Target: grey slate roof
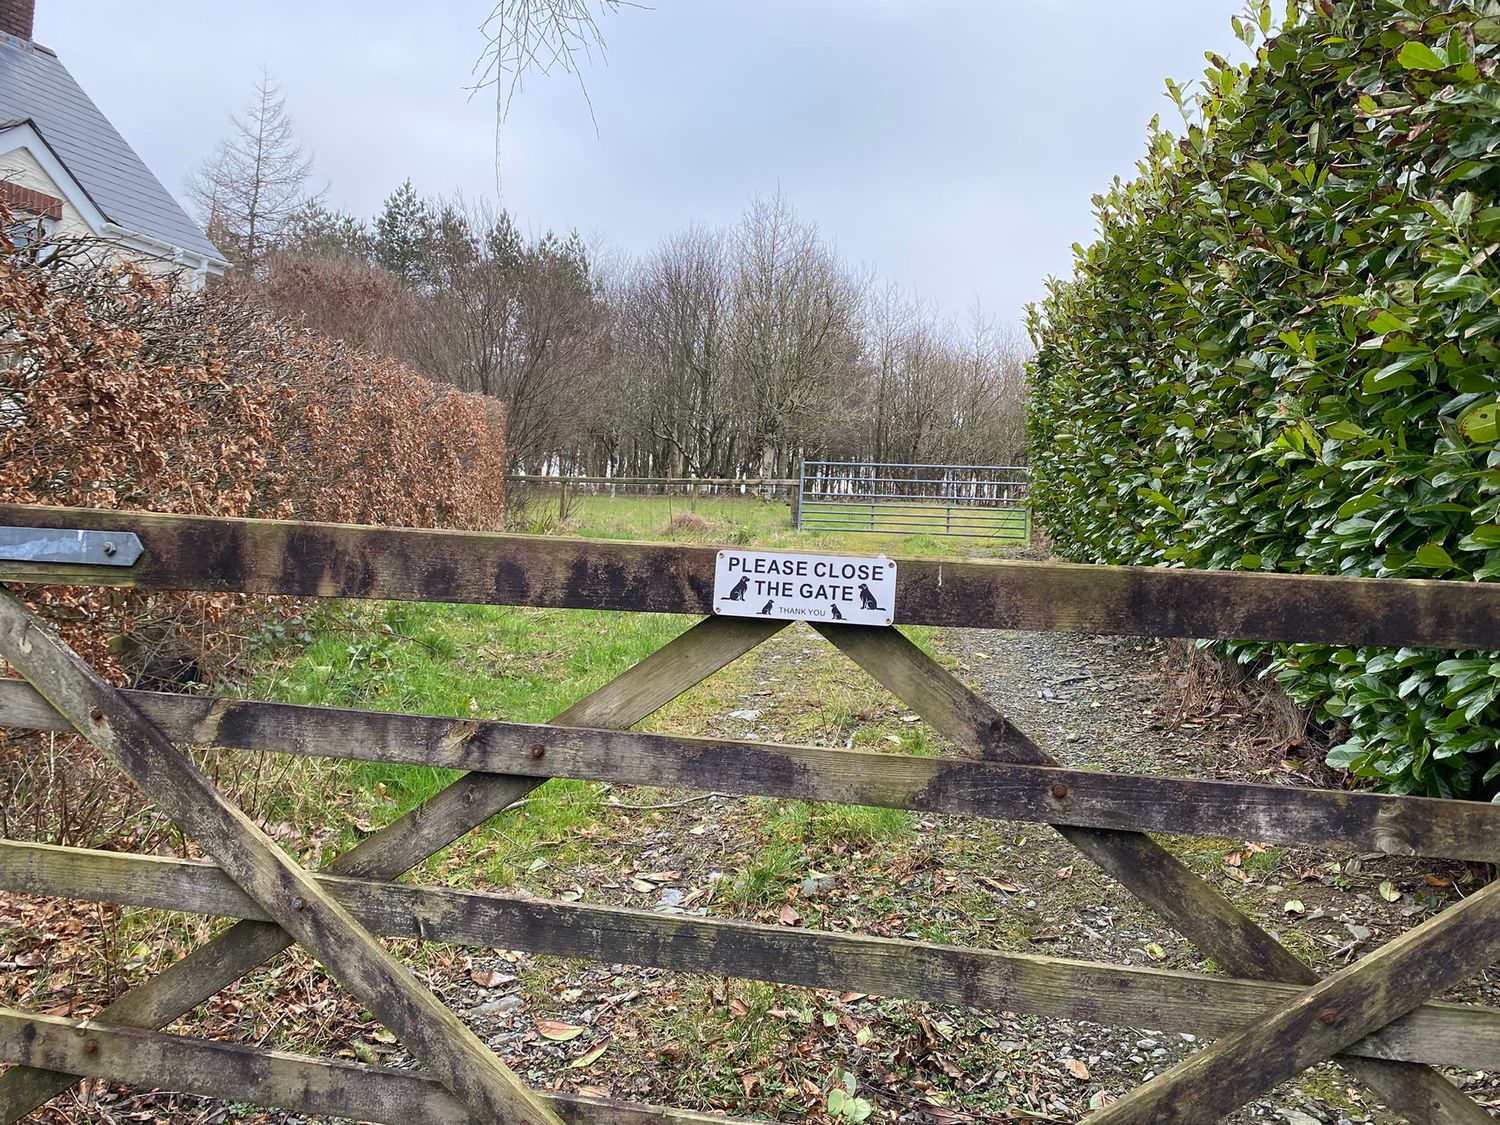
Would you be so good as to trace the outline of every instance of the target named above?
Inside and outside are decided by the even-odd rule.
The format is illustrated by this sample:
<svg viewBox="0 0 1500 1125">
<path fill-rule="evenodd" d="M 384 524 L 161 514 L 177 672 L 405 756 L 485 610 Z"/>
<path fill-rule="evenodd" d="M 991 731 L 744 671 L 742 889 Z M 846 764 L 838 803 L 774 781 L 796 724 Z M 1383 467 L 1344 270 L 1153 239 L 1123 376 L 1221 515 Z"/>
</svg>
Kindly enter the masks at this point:
<svg viewBox="0 0 1500 1125">
<path fill-rule="evenodd" d="M 0 36 L 0 123 L 28 119 L 107 219 L 131 232 L 217 260 L 224 258 L 70 75 L 56 55 L 7 36 Z"/>
</svg>

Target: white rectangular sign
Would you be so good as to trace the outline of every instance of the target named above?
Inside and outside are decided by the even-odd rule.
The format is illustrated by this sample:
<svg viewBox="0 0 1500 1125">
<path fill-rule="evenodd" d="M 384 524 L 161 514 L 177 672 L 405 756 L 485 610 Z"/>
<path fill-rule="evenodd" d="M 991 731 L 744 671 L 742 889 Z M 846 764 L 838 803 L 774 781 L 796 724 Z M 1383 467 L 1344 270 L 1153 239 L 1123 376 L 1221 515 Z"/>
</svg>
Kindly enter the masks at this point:
<svg viewBox="0 0 1500 1125">
<path fill-rule="evenodd" d="M 721 615 L 873 625 L 893 624 L 897 565 L 888 558 L 757 551 L 728 548 L 717 551 L 713 611 Z"/>
</svg>

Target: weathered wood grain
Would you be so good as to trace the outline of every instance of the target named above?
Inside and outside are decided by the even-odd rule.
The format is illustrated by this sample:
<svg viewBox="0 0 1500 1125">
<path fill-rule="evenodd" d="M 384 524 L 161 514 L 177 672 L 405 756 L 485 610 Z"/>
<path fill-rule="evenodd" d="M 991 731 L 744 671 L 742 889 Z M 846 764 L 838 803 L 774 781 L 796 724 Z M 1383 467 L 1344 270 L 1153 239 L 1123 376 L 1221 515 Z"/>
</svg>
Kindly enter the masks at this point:
<svg viewBox="0 0 1500 1125">
<path fill-rule="evenodd" d="M 1281 844 L 1346 845 L 1366 850 L 1492 862 L 1500 859 L 1500 805 L 1076 770 L 1063 768 L 673 736 L 657 734 L 393 714 L 145 692 L 125 692 L 125 698 L 178 743 L 522 775 L 666 786 L 1075 826 L 1222 837 Z M 23 682 L 0 682 L 0 726 L 68 730 L 66 722 Z"/>
<path fill-rule="evenodd" d="M 192 762 L 11 596 L 0 589 L 0 654 L 38 689 L 53 707 L 141 788 L 300 945 L 314 956 L 398 1038 L 457 1098 L 483 1119 L 512 1119 L 532 1125 L 556 1125 L 559 1120 L 474 1033 L 243 812 L 228 801 Z"/>
<path fill-rule="evenodd" d="M 710 618 L 699 623 L 559 715 L 554 723 L 586 718 L 595 727 L 629 727 L 751 649 L 784 626 L 780 623 Z M 346 875 L 394 879 L 502 810 L 540 784 L 536 779 L 489 774 L 467 774 L 331 862 L 328 870 Z M 282 929 L 271 923 L 243 921 L 110 1004 L 101 1015 L 115 1024 L 161 1029 L 292 944 Z M 76 1082 L 75 1075 L 17 1066 L 0 1075 L 0 1123 L 11 1125 Z"/>
<path fill-rule="evenodd" d="M 0 1059 L 34 1067 L 123 1081 L 137 1087 L 173 1091 L 312 1114 L 398 1125 L 491 1125 L 487 1120 L 474 1117 L 436 1081 L 410 1071 L 294 1055 L 89 1021 L 85 1023 L 0 1006 Z M 570 1125 L 722 1125 L 751 1120 L 566 1095 L 545 1096 L 551 1110 Z"/>
<path fill-rule="evenodd" d="M 819 988 L 839 988 L 933 1003 L 1217 1036 L 1235 1032 L 1301 994 L 1300 986 L 1158 969 L 714 919 L 446 888 L 319 875 L 320 882 L 375 933 L 481 948 L 502 948 Z M 263 917 L 263 911 L 215 866 L 199 862 L 0 841 L 0 890 L 231 917 Z M 1485 1069 L 1500 1069 L 1500 1012 L 1465 1006 L 1429 1003 L 1348 1048 L 1355 1054 Z"/>
<path fill-rule="evenodd" d="M 1144 833 L 1061 826 L 1056 830 L 1094 863 L 1167 920 L 1201 950 L 1239 977 L 1316 984 L 1316 973 Z M 971 755 L 991 759 L 1051 766 L 1053 758 L 896 630 L 848 626 L 819 628 L 820 632 L 920 715 Z M 1418 1125 L 1493 1125 L 1488 1114 L 1436 1071 L 1422 1066 L 1349 1056 L 1339 1060 L 1377 1093 L 1386 1104 Z"/>
<path fill-rule="evenodd" d="M 1500 956 L 1500 883 L 1493 883 L 1308 989 L 1282 1007 L 1208 1047 L 1089 1118 L 1097 1125 L 1195 1125 L 1219 1118 L 1390 1021 L 1416 1008 L 1423 1000 L 1491 966 Z"/>
<path fill-rule="evenodd" d="M 0 525 L 132 530 L 140 536 L 147 554 L 131 568 L 70 568 L 47 564 L 0 562 L 0 581 L 134 586 L 143 589 L 191 589 L 289 595 L 484 603 L 702 614 L 710 613 L 715 553 L 714 547 L 637 543 L 0 505 Z M 1485 648 L 1500 634 L 1500 584 L 1352 578 L 1018 562 L 901 559 L 895 613 L 901 623 L 1112 634 Z"/>
</svg>

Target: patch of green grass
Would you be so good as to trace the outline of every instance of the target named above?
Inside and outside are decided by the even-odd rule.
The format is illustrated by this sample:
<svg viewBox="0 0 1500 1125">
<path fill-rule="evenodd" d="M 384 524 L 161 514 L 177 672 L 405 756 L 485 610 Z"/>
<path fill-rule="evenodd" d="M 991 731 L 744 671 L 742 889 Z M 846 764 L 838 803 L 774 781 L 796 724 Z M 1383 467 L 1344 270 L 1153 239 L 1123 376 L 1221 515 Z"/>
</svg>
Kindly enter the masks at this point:
<svg viewBox="0 0 1500 1125">
<path fill-rule="evenodd" d="M 808 866 L 808 858 L 798 843 L 785 840 L 772 840 L 761 849 L 725 883 L 719 897 L 727 905 L 748 911 L 768 907 L 784 898 L 786 890 L 799 879 Z"/>
<path fill-rule="evenodd" d="M 1279 867 L 1286 854 L 1286 849 L 1282 847 L 1270 846 L 1255 850 L 1246 849 L 1242 851 L 1241 870 L 1248 876 L 1268 877 Z"/>
<path fill-rule="evenodd" d="M 585 495 L 572 498 L 566 520 L 551 518 L 536 524 L 537 531 L 593 539 L 695 542 L 853 554 L 922 557 L 962 557 L 1025 545 L 1015 538 L 987 540 L 954 538 L 924 532 L 916 534 L 873 534 L 848 531 L 800 531 L 793 527 L 789 503 L 750 497 L 621 496 Z M 539 508 L 556 503 L 555 498 L 537 500 Z"/>
<path fill-rule="evenodd" d="M 859 806 L 815 805 L 794 801 L 783 801 L 765 819 L 765 830 L 773 841 L 797 842 L 807 847 L 819 848 L 838 843 L 862 847 L 889 843 L 909 833 L 913 816 L 905 810 Z"/>
<path fill-rule="evenodd" d="M 674 1043 L 692 1063 L 673 1070 L 678 1093 L 697 1103 L 744 1099 L 746 1093 L 742 1075 L 770 1078 L 782 1070 L 791 1036 L 786 1019 L 771 1015 L 778 1004 L 778 989 L 771 984 L 751 981 L 694 977 L 687 979 L 674 1012 L 658 1026 L 657 1042 Z"/>
<path fill-rule="evenodd" d="M 349 604 L 324 613 L 312 643 L 265 667 L 248 689 L 256 697 L 303 704 L 543 723 L 663 645 L 691 624 L 691 618 L 665 615 L 417 603 Z M 454 771 L 368 762 L 336 763 L 334 784 L 348 785 L 365 796 L 380 821 L 398 815 L 437 792 L 457 776 Z M 581 821 L 594 807 L 583 797 L 595 788 L 582 782 L 553 781 L 532 797 L 531 821 L 548 811 L 561 827 Z"/>
<path fill-rule="evenodd" d="M 859 806 L 819 805 L 797 801 L 768 799 L 747 802 L 748 821 L 760 839 L 760 847 L 724 883 L 719 893 L 720 902 L 748 913 L 774 906 L 788 898 L 790 890 L 816 869 L 826 872 L 841 865 L 838 856 L 848 849 L 896 846 L 912 835 L 912 816 L 907 811 Z"/>
</svg>

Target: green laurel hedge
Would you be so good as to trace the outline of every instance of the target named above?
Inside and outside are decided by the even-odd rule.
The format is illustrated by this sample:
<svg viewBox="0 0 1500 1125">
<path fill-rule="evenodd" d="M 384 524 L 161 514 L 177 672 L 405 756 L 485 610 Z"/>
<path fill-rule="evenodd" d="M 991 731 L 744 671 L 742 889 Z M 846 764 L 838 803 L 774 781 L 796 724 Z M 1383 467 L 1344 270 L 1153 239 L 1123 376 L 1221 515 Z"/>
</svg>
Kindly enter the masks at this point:
<svg viewBox="0 0 1500 1125">
<path fill-rule="evenodd" d="M 1471 580 L 1500 576 L 1500 452 L 1495 445 L 1500 384 L 1500 81 L 1500 20 L 1482 0 L 1374 0 L 1294 3 L 1278 30 L 1267 7 L 1235 28 L 1257 51 L 1255 63 L 1232 66 L 1215 56 L 1181 139 L 1154 128 L 1136 178 L 1095 197 L 1099 236 L 1027 314 L 1036 352 L 1029 420 L 1036 512 L 1063 555 L 1080 561 Z M 1232 653 L 1274 677 L 1293 698 L 1347 724 L 1348 736 L 1327 759 L 1392 791 L 1493 798 L 1500 786 L 1500 654 L 1236 644 Z"/>
</svg>

